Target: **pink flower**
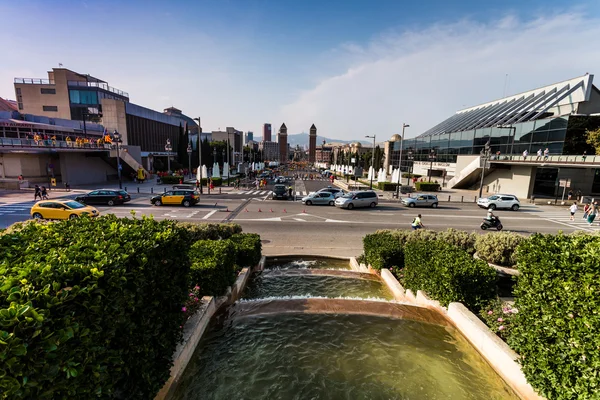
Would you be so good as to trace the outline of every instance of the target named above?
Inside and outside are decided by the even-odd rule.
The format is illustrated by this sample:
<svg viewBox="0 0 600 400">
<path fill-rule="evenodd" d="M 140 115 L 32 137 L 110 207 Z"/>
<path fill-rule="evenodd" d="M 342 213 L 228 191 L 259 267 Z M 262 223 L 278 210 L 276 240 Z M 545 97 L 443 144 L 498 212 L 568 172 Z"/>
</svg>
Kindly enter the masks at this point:
<svg viewBox="0 0 600 400">
<path fill-rule="evenodd" d="M 498 318 L 497 321 L 499 322 L 503 322 L 504 321 L 503 318 Z"/>
<path fill-rule="evenodd" d="M 506 328 L 502 325 L 498 327 L 498 331 L 499 329 L 500 331 L 505 329 Z"/>
<path fill-rule="evenodd" d="M 194 293 L 189 293 L 189 297 L 193 297 L 194 295 Z"/>
<path fill-rule="evenodd" d="M 491 311 L 490 309 L 487 313 L 488 315 L 492 315 L 493 313 L 492 309 Z"/>
<path fill-rule="evenodd" d="M 199 301 L 199 298 L 196 297 L 194 300 L 197 302 Z"/>
<path fill-rule="evenodd" d="M 194 290 L 199 290 L 200 288 L 197 284 L 194 288 Z"/>
<path fill-rule="evenodd" d="M 188 309 L 184 306 L 183 308 L 182 306 L 182 312 L 186 312 L 187 310 Z"/>
</svg>

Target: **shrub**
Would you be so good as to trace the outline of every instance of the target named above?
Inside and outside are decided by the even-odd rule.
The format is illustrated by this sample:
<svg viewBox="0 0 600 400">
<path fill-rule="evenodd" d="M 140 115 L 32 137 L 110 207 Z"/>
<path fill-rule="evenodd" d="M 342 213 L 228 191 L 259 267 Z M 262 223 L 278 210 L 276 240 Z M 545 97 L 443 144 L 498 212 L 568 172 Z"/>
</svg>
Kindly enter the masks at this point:
<svg viewBox="0 0 600 400">
<path fill-rule="evenodd" d="M 181 180 L 182 181 L 183 181 L 183 177 L 182 176 L 178 176 L 166 175 L 167 176 L 162 176 L 160 179 L 162 184 L 179 184 Z"/>
<path fill-rule="evenodd" d="M 471 233 L 454 229 L 455 228 L 449 228 L 445 231 L 437 232 L 437 238 L 447 243 L 451 244 L 460 248 L 472 255 L 475 253 L 475 245 L 478 235 L 472 231 Z"/>
<path fill-rule="evenodd" d="M 0 236 L 0 361 L 0 397 L 14 399 L 107 398 L 116 397 L 134 399 L 152 399 L 169 376 L 173 353 L 181 337 L 181 328 L 184 318 L 181 308 L 187 294 L 189 270 L 185 232 L 172 221 L 155 221 L 151 219 L 118 219 L 111 215 L 90 220 L 86 218 L 47 224 L 26 223 L 19 230 Z"/>
<path fill-rule="evenodd" d="M 423 176 L 419 174 L 414 174 L 404 173 L 402 175 L 403 178 L 420 178 Z"/>
<path fill-rule="evenodd" d="M 475 244 L 475 249 L 479 257 L 487 262 L 503 266 L 511 267 L 516 265 L 516 255 L 515 251 L 520 243 L 525 240 L 525 236 L 510 232 L 498 232 L 496 233 L 488 233 L 484 235 L 478 235 Z"/>
<path fill-rule="evenodd" d="M 231 236 L 230 240 L 234 243 L 236 251 L 236 264 L 239 269 L 246 267 L 255 267 L 260 261 L 261 257 L 262 245 L 260 237 L 258 234 L 250 233 L 238 233 Z"/>
<path fill-rule="evenodd" d="M 426 191 L 430 192 L 435 191 L 439 191 L 440 187 L 441 186 L 437 183 L 433 182 L 416 182 L 415 185 L 416 190 L 421 191 Z"/>
<path fill-rule="evenodd" d="M 397 189 L 397 183 L 385 182 L 378 182 L 377 185 L 379 190 L 388 191 L 396 191 Z"/>
<path fill-rule="evenodd" d="M 224 240 L 199 240 L 192 245 L 189 251 L 189 255 L 191 263 L 190 276 L 191 284 L 200 286 L 202 293 L 206 295 L 217 296 L 226 294 L 227 287 L 232 285 L 235 281 L 235 265 L 236 251 L 234 243 L 228 239 Z"/>
<path fill-rule="evenodd" d="M 193 316 L 201 307 L 202 303 L 201 299 L 202 295 L 200 286 L 196 285 L 196 286 L 189 290 L 189 294 L 182 309 L 186 320 Z"/>
<path fill-rule="evenodd" d="M 577 235 L 543 235 L 537 234 L 519 244 L 517 257 L 520 273 L 515 290 L 516 306 L 519 311 L 515 317 L 515 325 L 508 344 L 521 356 L 522 369 L 529 383 L 541 394 L 549 399 L 597 399 L 600 392 L 600 312 L 600 271 L 598 267 L 600 263 L 600 237 Z"/>
<path fill-rule="evenodd" d="M 505 341 L 510 337 L 512 329 L 514 326 L 515 314 L 518 314 L 518 309 L 502 301 L 498 297 L 483 306 L 479 313 L 480 318 L 490 329 L 493 332 L 498 336 Z"/>
<path fill-rule="evenodd" d="M 460 302 L 470 309 L 476 312 L 487 302 L 496 296 L 496 272 L 483 261 L 475 259 L 465 251 L 447 243 L 437 240 L 428 241 L 421 240 L 407 243 L 404 249 L 404 280 L 406 287 L 414 291 L 423 290 L 446 307 L 451 302 Z"/>
<path fill-rule="evenodd" d="M 371 265 L 374 269 L 379 270 L 383 268 L 388 268 L 394 265 L 398 265 L 402 263 L 402 245 L 398 239 L 398 236 L 394 235 L 391 231 L 380 230 L 372 234 L 367 234 L 363 239 L 363 246 L 366 262 Z"/>
<path fill-rule="evenodd" d="M 186 230 L 188 235 L 188 240 L 190 243 L 194 243 L 199 240 L 217 240 L 230 238 L 232 235 L 241 233 L 242 229 L 240 225 L 231 223 L 225 224 L 200 224 L 185 222 L 177 222 L 178 225 Z"/>
<path fill-rule="evenodd" d="M 216 187 L 218 186 L 222 186 L 223 183 L 223 179 L 221 178 L 212 178 L 213 185 Z M 202 178 L 202 185 L 206 186 L 208 181 L 209 181 L 209 178 Z"/>
</svg>

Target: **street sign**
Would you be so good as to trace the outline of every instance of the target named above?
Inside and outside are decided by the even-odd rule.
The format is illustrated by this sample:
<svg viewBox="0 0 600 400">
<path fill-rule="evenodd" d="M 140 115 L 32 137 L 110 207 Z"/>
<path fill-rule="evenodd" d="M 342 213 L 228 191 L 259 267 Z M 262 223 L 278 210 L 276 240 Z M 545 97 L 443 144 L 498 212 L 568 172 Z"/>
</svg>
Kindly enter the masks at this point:
<svg viewBox="0 0 600 400">
<path fill-rule="evenodd" d="M 570 187 L 571 185 L 571 179 L 560 179 L 559 182 L 559 186 L 562 187 Z"/>
<path fill-rule="evenodd" d="M 54 186 L 55 188 L 56 184 L 56 180 L 55 178 L 51 178 L 51 186 Z"/>
</svg>

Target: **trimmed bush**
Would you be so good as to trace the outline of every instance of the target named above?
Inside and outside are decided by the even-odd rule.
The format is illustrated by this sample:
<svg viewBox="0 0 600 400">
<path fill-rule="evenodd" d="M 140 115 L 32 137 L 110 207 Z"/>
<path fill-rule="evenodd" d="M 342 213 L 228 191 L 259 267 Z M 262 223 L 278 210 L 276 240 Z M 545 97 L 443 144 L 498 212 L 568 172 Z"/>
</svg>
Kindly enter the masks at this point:
<svg viewBox="0 0 600 400">
<path fill-rule="evenodd" d="M 379 190 L 388 191 L 396 191 L 397 189 L 397 183 L 385 182 L 379 182 L 378 181 L 377 186 Z"/>
<path fill-rule="evenodd" d="M 433 192 L 434 191 L 439 191 L 440 187 L 441 186 L 437 183 L 433 182 L 416 182 L 415 185 L 416 190 L 421 191 Z"/>
<path fill-rule="evenodd" d="M 549 399 L 598 399 L 600 391 L 600 271 L 598 267 L 600 263 L 600 237 L 593 235 L 543 235 L 537 234 L 520 243 L 517 256 L 520 273 L 515 290 L 517 313 L 515 317 L 513 330 L 508 343 L 521 357 L 522 369 L 529 383 L 542 395 Z"/>
<path fill-rule="evenodd" d="M 190 243 L 194 243 L 199 240 L 214 240 L 227 239 L 234 235 L 242 232 L 242 228 L 240 225 L 232 223 L 224 224 L 200 224 L 185 222 L 177 222 L 178 225 L 186 230 L 188 235 L 188 239 Z"/>
<path fill-rule="evenodd" d="M 404 282 L 406 287 L 414 291 L 422 290 L 445 306 L 452 302 L 460 302 L 470 309 L 476 312 L 485 304 L 496 296 L 496 272 L 483 261 L 475 259 L 464 250 L 439 240 L 426 241 L 420 240 L 407 243 L 404 249 Z"/>
<path fill-rule="evenodd" d="M 21 399 L 78 399 L 109 398 L 152 399 L 169 377 L 173 354 L 181 337 L 180 325 L 186 320 L 181 308 L 185 301 L 189 284 L 189 263 L 185 231 L 172 221 L 157 221 L 150 219 L 120 219 L 110 215 L 92 220 L 87 218 L 44 224 L 31 223 L 20 226 L 18 230 L 0 236 L 0 383 L 0 398 Z"/>
<path fill-rule="evenodd" d="M 399 240 L 399 236 L 388 230 L 379 230 L 372 234 L 367 234 L 363 239 L 363 246 L 366 262 L 371 265 L 374 269 L 379 270 L 383 268 L 388 268 L 392 266 L 401 264 L 403 259 L 403 251 L 401 242 Z"/>
<path fill-rule="evenodd" d="M 191 284 L 200 286 L 200 291 L 205 295 L 220 296 L 225 294 L 228 286 L 231 286 L 235 281 L 236 277 L 235 273 L 236 247 L 234 243 L 228 239 L 223 240 L 200 240 L 193 244 L 189 251 L 189 256 L 191 261 L 190 278 Z"/>
<path fill-rule="evenodd" d="M 162 184 L 179 184 L 181 180 L 182 181 L 183 181 L 183 177 L 182 176 L 178 176 L 166 175 L 160 178 Z"/>
<path fill-rule="evenodd" d="M 223 182 L 223 179 L 221 178 L 212 178 L 213 184 L 215 187 L 220 186 L 222 186 Z M 209 178 L 202 178 L 202 185 L 206 186 L 208 181 L 209 181 Z"/>
<path fill-rule="evenodd" d="M 403 178 L 420 178 L 423 176 L 419 174 L 414 174 L 404 173 L 402 175 Z"/>
<path fill-rule="evenodd" d="M 488 233 L 484 235 L 478 235 L 475 245 L 475 249 L 479 257 L 484 261 L 502 266 L 511 267 L 516 265 L 516 252 L 517 246 L 523 241 L 527 239 L 524 236 L 510 232 L 497 232 L 495 233 Z"/>
<path fill-rule="evenodd" d="M 261 257 L 262 245 L 260 237 L 258 234 L 250 233 L 238 233 L 231 236 L 230 239 L 234 244 L 236 249 L 236 264 L 239 270 L 245 267 L 255 267 L 260 261 Z"/>
<path fill-rule="evenodd" d="M 479 235 L 473 232 L 469 232 L 457 230 L 453 228 L 448 228 L 446 231 L 437 232 L 437 238 L 447 243 L 451 244 L 464 250 L 472 256 L 475 252 L 475 247 L 476 241 Z"/>
</svg>

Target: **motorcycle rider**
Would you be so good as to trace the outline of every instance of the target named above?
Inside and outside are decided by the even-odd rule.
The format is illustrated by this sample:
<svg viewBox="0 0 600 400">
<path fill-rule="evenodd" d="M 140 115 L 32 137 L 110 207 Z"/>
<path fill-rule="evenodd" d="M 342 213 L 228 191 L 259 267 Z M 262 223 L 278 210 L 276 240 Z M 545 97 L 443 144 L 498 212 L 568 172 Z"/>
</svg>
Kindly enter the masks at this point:
<svg viewBox="0 0 600 400">
<path fill-rule="evenodd" d="M 493 209 L 491 208 L 489 208 L 486 216 L 486 220 L 493 226 L 495 225 L 497 217 L 493 214 Z"/>
</svg>

